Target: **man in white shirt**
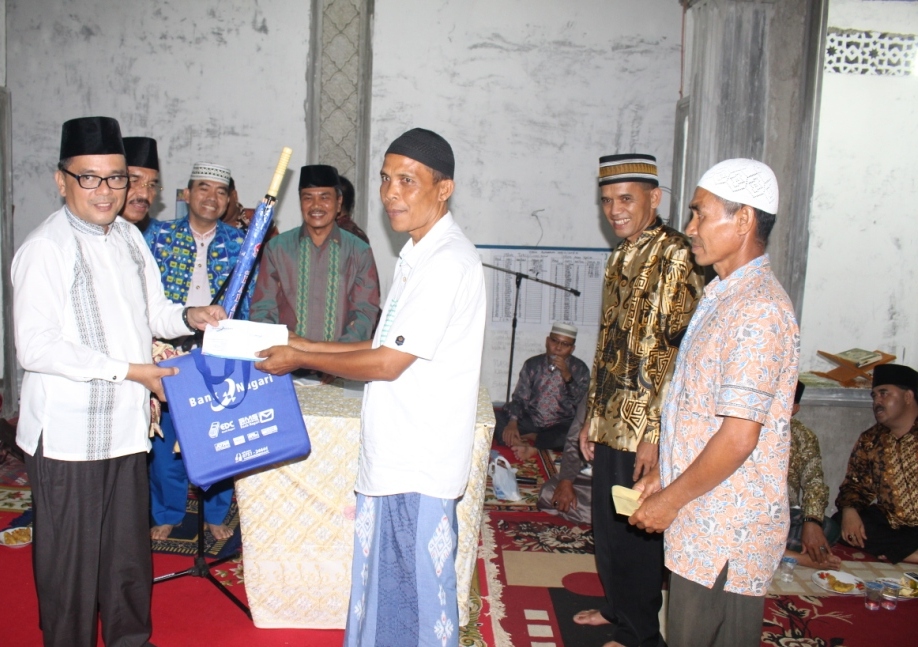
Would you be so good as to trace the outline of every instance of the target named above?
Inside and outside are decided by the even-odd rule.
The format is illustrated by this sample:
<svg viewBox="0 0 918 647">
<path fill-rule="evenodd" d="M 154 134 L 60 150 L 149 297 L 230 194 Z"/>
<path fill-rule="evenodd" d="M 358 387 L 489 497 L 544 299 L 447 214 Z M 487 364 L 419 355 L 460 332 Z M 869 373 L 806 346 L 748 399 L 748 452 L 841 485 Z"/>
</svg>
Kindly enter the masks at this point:
<svg viewBox="0 0 918 647">
<path fill-rule="evenodd" d="M 259 354 L 266 359 L 255 367 L 278 375 L 303 367 L 368 382 L 364 397 L 359 467 L 356 486 L 358 497 L 351 595 L 345 638 L 346 646 L 386 644 L 447 646 L 459 644 L 455 566 L 457 537 L 456 500 L 464 493 L 469 475 L 486 310 L 484 277 L 480 257 L 447 210 L 455 164 L 451 147 L 440 135 L 417 127 L 397 138 L 388 148 L 381 172 L 380 196 L 394 231 L 409 233 L 410 239 L 401 250 L 391 289 L 373 341 L 349 343 L 313 342 L 291 335 L 289 346 L 273 347 Z"/>
<path fill-rule="evenodd" d="M 221 307 L 184 308 L 166 300 L 160 287 L 158 269 L 138 230 L 117 215 L 123 206 L 129 179 L 118 121 L 103 116 L 70 120 L 63 125 L 60 159 L 55 179 L 66 205 L 46 219 L 25 239 L 12 264 L 15 334 L 18 359 L 24 370 L 17 444 L 24 450 L 34 506 L 33 563 L 44 645 L 67 647 L 95 646 L 100 612 L 105 645 L 135 646 L 149 645 L 152 567 L 148 529 L 147 463 L 150 390 L 164 398 L 161 379 L 176 372 L 152 364 L 151 337 L 174 337 L 226 318 Z"/>
</svg>

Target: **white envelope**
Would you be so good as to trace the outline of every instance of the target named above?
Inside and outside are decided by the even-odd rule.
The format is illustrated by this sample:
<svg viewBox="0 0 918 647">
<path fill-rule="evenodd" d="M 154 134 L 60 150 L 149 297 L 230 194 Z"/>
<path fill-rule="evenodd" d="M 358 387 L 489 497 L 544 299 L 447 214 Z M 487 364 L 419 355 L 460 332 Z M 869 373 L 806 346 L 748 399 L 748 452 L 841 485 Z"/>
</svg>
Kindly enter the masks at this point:
<svg viewBox="0 0 918 647">
<path fill-rule="evenodd" d="M 220 322 L 217 327 L 207 326 L 203 337 L 202 354 L 233 359 L 260 361 L 255 353 L 273 346 L 288 345 L 288 331 L 285 325 L 253 322 L 242 320 L 228 319 Z"/>
</svg>

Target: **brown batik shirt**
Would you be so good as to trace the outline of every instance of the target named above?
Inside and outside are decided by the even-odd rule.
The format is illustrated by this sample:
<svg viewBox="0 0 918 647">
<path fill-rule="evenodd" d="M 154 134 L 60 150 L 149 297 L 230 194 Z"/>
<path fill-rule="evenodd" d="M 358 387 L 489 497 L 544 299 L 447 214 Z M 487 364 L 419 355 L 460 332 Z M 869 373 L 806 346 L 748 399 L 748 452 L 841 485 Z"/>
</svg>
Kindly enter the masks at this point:
<svg viewBox="0 0 918 647">
<path fill-rule="evenodd" d="M 791 422 L 791 446 L 788 470 L 788 494 L 790 507 L 801 507 L 804 516 L 822 519 L 829 500 L 829 487 L 825 484 L 819 443 L 816 435 L 801 422 L 792 417 Z"/>
<path fill-rule="evenodd" d="M 634 452 L 641 441 L 658 443 L 662 405 L 673 371 L 678 345 L 702 294 L 704 283 L 703 273 L 693 260 L 688 239 L 681 233 L 665 225 L 659 218 L 633 242 L 624 239 L 613 252 L 606 266 L 603 292 L 601 325 L 588 395 L 589 439 L 615 449 Z"/>
<path fill-rule="evenodd" d="M 836 505 L 839 511 L 848 506 L 862 512 L 876 499 L 876 505 L 884 514 L 891 527 L 895 529 L 904 526 L 918 526 L 918 419 L 902 438 L 896 438 L 890 429 L 879 423 L 861 434 L 850 457 L 845 478 L 839 490 Z"/>
</svg>

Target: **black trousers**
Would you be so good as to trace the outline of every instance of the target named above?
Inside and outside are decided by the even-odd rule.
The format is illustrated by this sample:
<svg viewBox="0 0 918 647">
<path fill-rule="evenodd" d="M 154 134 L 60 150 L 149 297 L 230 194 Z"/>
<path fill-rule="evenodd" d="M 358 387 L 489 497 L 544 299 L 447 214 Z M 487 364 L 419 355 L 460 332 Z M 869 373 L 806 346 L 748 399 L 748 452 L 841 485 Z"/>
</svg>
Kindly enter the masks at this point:
<svg viewBox="0 0 918 647">
<path fill-rule="evenodd" d="M 32 492 L 34 513 L 33 568 L 39 603 L 40 621 L 45 647 L 92 647 L 96 646 L 98 618 L 101 613 L 103 639 L 106 647 L 140 647 L 148 645 L 152 629 L 151 619 L 152 560 L 148 520 L 149 510 L 149 491 L 145 453 L 98 461 L 63 461 L 44 458 L 41 440 L 34 456 L 26 456 L 26 465 Z"/>
<path fill-rule="evenodd" d="M 884 513 L 875 505 L 871 505 L 859 512 L 867 537 L 864 547 L 865 551 L 876 556 L 883 556 L 893 563 L 899 563 L 918 550 L 918 527 L 903 526 L 897 529 L 891 527 Z M 842 511 L 838 511 L 833 517 L 840 527 L 842 520 Z"/>
<path fill-rule="evenodd" d="M 629 647 L 654 647 L 663 644 L 659 631 L 659 613 L 662 603 L 661 589 L 664 575 L 663 538 L 662 533 L 648 533 L 629 524 L 627 518 L 615 513 L 611 495 L 612 485 L 633 486 L 634 453 L 617 450 L 596 442 L 593 465 L 592 518 L 594 535 L 596 567 L 605 592 L 606 604 L 600 611 L 605 618 L 616 625 L 615 640 Z"/>
<path fill-rule="evenodd" d="M 564 445 L 573 420 L 573 418 L 566 419 L 548 427 L 537 427 L 525 411 L 517 421 L 517 425 L 521 435 L 530 434 L 536 434 L 534 446 L 539 449 L 563 450 Z M 504 444 L 502 434 L 510 419 L 510 415 L 502 409 L 496 412 L 495 436 L 500 444 Z"/>
</svg>

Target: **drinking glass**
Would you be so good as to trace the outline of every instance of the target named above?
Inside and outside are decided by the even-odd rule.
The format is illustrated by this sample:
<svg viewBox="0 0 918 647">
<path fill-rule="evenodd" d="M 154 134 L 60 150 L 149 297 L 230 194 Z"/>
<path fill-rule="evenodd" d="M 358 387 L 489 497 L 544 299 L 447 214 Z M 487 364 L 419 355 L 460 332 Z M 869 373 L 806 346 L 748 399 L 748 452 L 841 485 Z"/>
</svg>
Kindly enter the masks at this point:
<svg viewBox="0 0 918 647">
<path fill-rule="evenodd" d="M 869 610 L 874 611 L 880 609 L 883 596 L 884 585 L 880 582 L 873 581 L 865 583 L 865 607 Z"/>
<path fill-rule="evenodd" d="M 894 610 L 897 606 L 899 591 L 900 587 L 898 583 L 884 582 L 881 605 L 885 610 Z"/>
</svg>

